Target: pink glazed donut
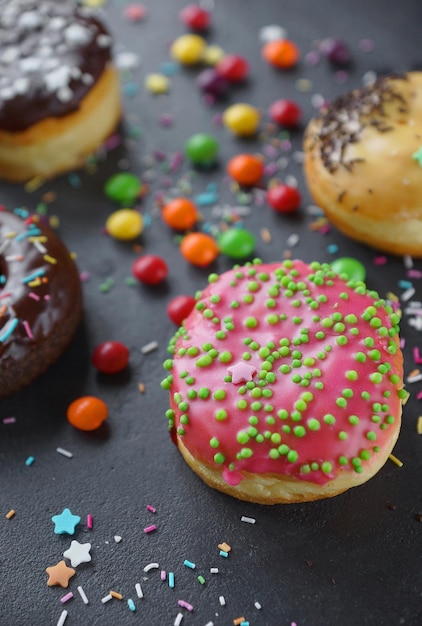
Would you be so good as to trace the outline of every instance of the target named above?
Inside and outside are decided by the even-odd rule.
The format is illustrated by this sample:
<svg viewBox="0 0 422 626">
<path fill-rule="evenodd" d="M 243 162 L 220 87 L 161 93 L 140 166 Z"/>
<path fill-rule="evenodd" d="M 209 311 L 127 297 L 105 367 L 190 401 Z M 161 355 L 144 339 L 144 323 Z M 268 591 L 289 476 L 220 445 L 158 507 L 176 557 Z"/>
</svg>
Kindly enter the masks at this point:
<svg viewBox="0 0 422 626">
<path fill-rule="evenodd" d="M 334 496 L 371 478 L 386 462 L 399 435 L 402 405 L 407 393 L 403 388 L 403 358 L 399 345 L 399 314 L 365 284 L 334 273 L 328 264 L 307 264 L 297 260 L 265 265 L 258 261 L 209 278 L 209 284 L 198 297 L 196 306 L 178 330 L 168 346 L 173 357 L 163 364 L 168 373 L 161 386 L 170 391 L 169 425 L 178 447 L 187 463 L 208 485 L 239 499 L 265 504 L 301 502 Z"/>
</svg>

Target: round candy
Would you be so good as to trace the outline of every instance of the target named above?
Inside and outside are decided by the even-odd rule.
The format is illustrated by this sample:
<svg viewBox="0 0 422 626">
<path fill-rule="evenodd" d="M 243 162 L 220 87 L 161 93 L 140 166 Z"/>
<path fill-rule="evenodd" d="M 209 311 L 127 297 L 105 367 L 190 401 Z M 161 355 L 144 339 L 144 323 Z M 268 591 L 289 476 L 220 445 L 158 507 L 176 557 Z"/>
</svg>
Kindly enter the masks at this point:
<svg viewBox="0 0 422 626">
<path fill-rule="evenodd" d="M 189 315 L 195 305 L 196 300 L 193 296 L 185 295 L 180 295 L 173 298 L 169 303 L 167 307 L 167 313 L 171 321 L 180 326 L 185 318 Z"/>
<path fill-rule="evenodd" d="M 180 248 L 182 256 L 189 262 L 194 265 L 201 267 L 205 267 L 214 261 L 218 255 L 219 251 L 217 243 L 211 236 L 204 233 L 195 232 L 187 235 L 182 241 Z"/>
<path fill-rule="evenodd" d="M 81 430 L 88 431 L 94 430 L 100 427 L 103 422 L 107 419 L 108 413 L 108 408 L 104 401 L 94 396 L 84 396 L 72 402 L 67 409 L 67 419 L 72 426 Z"/>
<path fill-rule="evenodd" d="M 109 235 L 114 238 L 120 240 L 131 240 L 137 237 L 142 233 L 143 227 L 143 219 L 140 213 L 133 209 L 120 209 L 120 210 L 113 212 L 106 221 L 105 227 Z"/>
<path fill-rule="evenodd" d="M 222 97 L 226 95 L 229 88 L 229 84 L 226 79 L 219 74 L 214 68 L 209 68 L 204 70 L 197 76 L 196 83 L 200 90 L 207 94 L 217 97 Z"/>
<path fill-rule="evenodd" d="M 161 257 L 154 255 L 143 255 L 134 261 L 132 268 L 132 272 L 133 276 L 143 283 L 149 285 L 155 285 L 163 281 L 167 277 L 168 269 L 166 262 Z"/>
<path fill-rule="evenodd" d="M 179 197 L 170 201 L 163 207 L 161 215 L 165 223 L 170 227 L 176 230 L 182 231 L 189 230 L 197 222 L 199 217 L 196 206 L 192 201 L 184 197 Z"/>
<path fill-rule="evenodd" d="M 194 165 L 205 166 L 209 166 L 215 164 L 218 155 L 219 145 L 216 139 L 212 135 L 204 133 L 197 133 L 189 138 L 185 145 L 185 153 L 187 157 Z"/>
<path fill-rule="evenodd" d="M 107 180 L 104 189 L 106 196 L 112 200 L 119 202 L 121 204 L 129 205 L 135 203 L 142 188 L 142 184 L 138 177 L 130 173 L 117 173 Z"/>
<path fill-rule="evenodd" d="M 100 373 L 111 374 L 119 372 L 127 367 L 129 359 L 129 350 L 125 345 L 117 341 L 107 341 L 100 344 L 94 349 L 91 360 L 93 365 Z"/>
<path fill-rule="evenodd" d="M 350 50 L 347 44 L 343 41 L 336 39 L 328 38 L 321 41 L 319 46 L 319 50 L 323 56 L 335 65 L 348 65 L 351 59 L 351 55 Z"/>
<path fill-rule="evenodd" d="M 221 47 L 217 45 L 211 45 L 207 46 L 203 54 L 203 59 L 202 59 L 204 63 L 210 66 L 215 66 L 223 57 L 225 53 Z"/>
<path fill-rule="evenodd" d="M 229 228 L 220 235 L 219 242 L 220 251 L 229 257 L 236 260 L 244 259 L 252 255 L 255 249 L 256 242 L 253 234 L 245 229 L 235 228 Z"/>
<path fill-rule="evenodd" d="M 197 31 L 202 31 L 207 30 L 210 24 L 211 19 L 210 15 L 206 10 L 195 4 L 190 4 L 183 8 L 179 15 L 180 19 L 187 27 Z"/>
<path fill-rule="evenodd" d="M 146 15 L 146 7 L 142 4 L 134 2 L 126 6 L 124 10 L 124 17 L 130 21 L 135 22 L 143 20 Z"/>
<path fill-rule="evenodd" d="M 151 73 L 146 76 L 145 81 L 145 88 L 151 93 L 155 95 L 163 94 L 168 92 L 170 84 L 169 79 L 164 74 L 160 73 Z"/>
<path fill-rule="evenodd" d="M 262 56 L 268 63 L 280 69 L 289 69 L 295 66 L 299 59 L 300 55 L 298 47 L 291 41 L 287 39 L 283 39 L 279 40 L 273 40 L 266 43 L 262 50 Z"/>
<path fill-rule="evenodd" d="M 297 126 L 301 119 L 302 115 L 301 109 L 294 101 L 286 99 L 281 99 L 276 101 L 270 106 L 269 113 L 270 117 L 275 123 L 288 128 Z"/>
<path fill-rule="evenodd" d="M 254 107 L 245 103 L 239 103 L 231 106 L 226 109 L 223 114 L 223 122 L 225 126 L 235 134 L 241 136 L 249 136 L 254 134 L 258 127 L 260 120 L 260 112 Z"/>
<path fill-rule="evenodd" d="M 253 155 L 244 153 L 237 155 L 230 160 L 227 166 L 227 173 L 237 182 L 241 185 L 248 186 L 253 186 L 257 184 L 263 176 L 264 170 L 262 159 Z"/>
<path fill-rule="evenodd" d="M 234 54 L 226 54 L 219 62 L 215 68 L 219 75 L 221 76 L 231 83 L 236 83 L 241 82 L 246 79 L 249 73 L 249 63 L 244 57 Z"/>
<path fill-rule="evenodd" d="M 345 274 L 351 280 L 361 281 L 365 281 L 366 275 L 366 269 L 364 265 L 359 261 L 351 257 L 342 257 L 337 259 L 330 264 L 333 271 L 340 275 Z"/>
<path fill-rule="evenodd" d="M 273 24 L 262 27 L 259 31 L 259 38 L 261 42 L 265 43 L 269 41 L 286 39 L 288 36 L 286 29 L 279 25 Z"/>
<path fill-rule="evenodd" d="M 182 64 L 191 65 L 199 63 L 202 59 L 203 54 L 206 47 L 206 41 L 198 35 L 194 34 L 186 34 L 177 38 L 173 43 L 170 49 L 171 56 L 177 61 Z"/>
<path fill-rule="evenodd" d="M 276 212 L 283 213 L 290 213 L 294 212 L 299 208 L 301 201 L 301 197 L 299 191 L 294 187 L 283 184 L 278 184 L 268 189 L 266 198 L 268 203 Z"/>
</svg>

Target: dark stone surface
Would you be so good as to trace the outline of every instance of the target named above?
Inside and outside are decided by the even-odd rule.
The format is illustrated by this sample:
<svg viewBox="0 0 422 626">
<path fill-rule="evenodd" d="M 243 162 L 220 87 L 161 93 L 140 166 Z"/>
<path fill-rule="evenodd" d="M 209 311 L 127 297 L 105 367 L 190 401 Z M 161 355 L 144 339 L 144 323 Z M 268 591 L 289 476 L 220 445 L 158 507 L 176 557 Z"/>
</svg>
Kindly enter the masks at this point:
<svg viewBox="0 0 422 626">
<path fill-rule="evenodd" d="M 231 89 L 225 101 L 206 107 L 194 81 L 201 68 L 182 69 L 171 78 L 170 94 L 154 97 L 143 88 L 146 73 L 158 71 L 167 61 L 170 41 L 185 31 L 177 16 L 184 3 L 179 0 L 147 0 L 148 16 L 142 23 L 128 23 L 122 16 L 125 2 L 112 1 L 106 6 L 106 18 L 116 37 L 116 51 L 138 52 L 142 65 L 124 78 L 124 93 L 134 85 L 139 86 L 133 97 L 126 96 L 122 143 L 98 164 L 97 172 L 79 172 L 80 186 L 73 177 L 61 177 L 30 193 L 18 186 L 1 184 L 1 202 L 9 208 L 22 205 L 34 210 L 47 192 L 55 192 L 58 198 L 47 206 L 49 214 L 60 217 L 59 235 L 77 255 L 80 270 L 91 275 L 84 284 L 85 318 L 73 344 L 52 369 L 22 393 L 0 402 L 0 418 L 16 416 L 16 424 L 0 424 L 0 626 L 55 625 L 64 607 L 69 612 L 65 626 L 84 624 L 108 626 L 173 624 L 178 612 L 184 613 L 183 626 L 228 625 L 242 615 L 254 626 L 297 626 L 416 625 L 421 623 L 421 524 L 417 517 L 422 511 L 420 439 L 416 431 L 419 383 L 409 385 L 412 395 L 404 410 L 403 429 L 394 453 L 405 463 L 401 469 L 389 462 L 373 480 L 334 499 L 300 505 L 266 507 L 236 501 L 204 486 L 183 461 L 166 432 L 167 394 L 160 389 L 167 342 L 175 330 L 166 313 L 166 304 L 175 294 L 193 293 L 204 285 L 209 271 L 229 269 L 231 261 L 221 256 L 212 268 L 201 270 L 185 264 L 174 237 L 160 220 L 153 194 L 163 189 L 167 180 L 173 188 L 190 169 L 186 162 L 177 172 L 167 173 L 162 163 L 146 164 L 155 151 L 175 155 L 192 133 L 211 132 L 220 140 L 220 166 L 213 171 L 197 172 L 193 182 L 193 197 L 215 182 L 219 190 L 219 205 L 239 203 L 223 176 L 227 159 L 244 150 L 261 151 L 277 133 L 264 141 L 235 139 L 213 120 L 229 104 L 244 100 L 262 108 L 264 129 L 269 104 L 282 97 L 292 98 L 302 105 L 305 122 L 315 113 L 310 97 L 319 93 L 328 99 L 359 85 L 367 70 L 401 72 L 421 65 L 420 40 L 422 5 L 416 2 L 301 0 L 228 0 L 216 3 L 208 40 L 247 57 L 252 67 L 249 83 Z M 402 259 L 389 257 L 386 266 L 374 265 L 375 252 L 332 231 L 325 236 L 310 229 L 313 219 L 305 209 L 311 203 L 294 152 L 301 150 L 302 128 L 292 134 L 293 147 L 279 176 L 295 175 L 303 196 L 303 208 L 296 217 L 278 216 L 266 206 L 253 205 L 243 224 L 257 235 L 256 255 L 267 261 L 282 259 L 290 233 L 301 236 L 292 254 L 306 261 L 327 261 L 338 256 L 354 256 L 366 264 L 368 285 L 384 296 L 389 290 L 400 294 L 399 280 L 407 278 Z M 129 287 L 124 283 L 136 254 L 132 246 L 106 237 L 102 231 L 106 218 L 116 207 L 101 191 L 108 177 L 124 167 L 142 176 L 155 175 L 141 210 L 152 219 L 141 238 L 143 251 L 162 255 L 170 265 L 168 284 L 159 288 Z M 270 68 L 260 58 L 259 27 L 280 23 L 306 55 L 315 40 L 330 36 L 347 41 L 353 60 L 346 83 L 338 82 L 333 66 L 323 61 L 311 68 L 302 60 L 294 70 L 284 73 Z M 108 402 L 110 419 L 99 431 L 89 434 L 74 430 L 65 419 L 67 404 L 81 395 L 96 395 Z M 78 566 L 68 590 L 47 587 L 45 568 L 61 560 L 72 539 L 92 542 L 92 563 Z M 110 338 L 124 342 L 131 350 L 130 370 L 113 378 L 97 375 L 89 361 L 94 346 Z M 82 518 L 74 536 L 55 535 L 51 518 L 67 507 Z M 420 344 L 420 334 L 409 326 L 406 313 L 402 323 L 407 373 L 415 368 L 411 348 Z M 159 570 L 144 574 L 143 566 L 154 561 L 175 575 L 175 590 L 160 580 Z M 217 227 L 221 222 L 209 206 L 201 208 L 206 221 Z M 233 548 L 227 560 L 219 555 L 217 544 L 226 540 Z M 152 340 L 159 341 L 159 349 L 144 356 L 139 349 Z M 124 601 L 100 602 L 113 589 L 124 594 Z M 372 38 L 376 46 L 370 54 L 360 50 L 359 41 Z M 297 81 L 303 77 L 313 82 L 309 93 L 297 89 Z M 264 243 L 258 235 L 263 226 L 272 232 L 272 242 Z M 159 124 L 160 115 L 172 115 L 175 123 L 169 128 Z M 76 589 L 81 584 L 91 603 L 85 607 Z M 193 604 L 194 613 L 177 606 L 178 598 Z M 63 606 L 59 600 L 70 589 L 76 597 Z M 99 288 L 110 277 L 115 282 L 107 294 Z M 72 451 L 72 460 L 55 452 L 59 446 Z M 93 531 L 86 530 L 86 514 L 94 515 Z M 145 598 L 137 599 L 134 585 L 141 582 Z M 197 564 L 194 572 L 182 565 L 185 558 Z M 136 614 L 127 609 L 126 598 L 135 600 Z M 329 243 L 340 246 L 336 256 L 326 251 Z M 254 526 L 241 522 L 242 514 L 256 519 Z M 158 531 L 147 535 L 142 530 L 154 522 Z M 139 140 L 129 139 L 136 126 L 142 131 Z M 421 297 L 419 281 L 415 280 L 415 300 Z M 17 514 L 9 521 L 4 516 L 12 507 Z M 145 510 L 148 502 L 157 508 L 155 515 Z M 30 454 L 36 458 L 32 466 L 24 465 Z M 210 574 L 209 567 L 220 567 L 219 575 Z M 138 391 L 138 382 L 145 383 L 145 394 Z M 203 586 L 196 579 L 201 573 L 207 581 Z M 220 606 L 219 596 L 225 596 L 226 606 Z"/>
</svg>

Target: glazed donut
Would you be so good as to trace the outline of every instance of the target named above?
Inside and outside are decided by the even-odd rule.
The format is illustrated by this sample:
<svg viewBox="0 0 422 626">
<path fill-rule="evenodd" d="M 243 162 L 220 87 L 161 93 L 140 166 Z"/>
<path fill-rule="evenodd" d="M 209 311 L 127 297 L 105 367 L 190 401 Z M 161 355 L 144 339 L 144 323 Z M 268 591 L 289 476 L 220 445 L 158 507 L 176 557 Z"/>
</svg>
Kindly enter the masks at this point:
<svg viewBox="0 0 422 626">
<path fill-rule="evenodd" d="M 308 187 L 315 201 L 324 211 L 331 222 L 346 235 L 384 252 L 422 257 L 422 71 L 379 78 L 376 82 L 337 98 L 308 124 L 304 139 L 304 169 Z"/>
<path fill-rule="evenodd" d="M 22 389 L 54 363 L 69 344 L 81 318 L 82 308 L 81 284 L 76 266 L 64 244 L 50 229 L 37 220 L 37 216 L 27 216 L 27 212 L 21 211 L 22 215 L 0 210 L 0 397 L 4 397 Z"/>
<path fill-rule="evenodd" d="M 0 177 L 15 182 L 21 182 L 37 176 L 45 178 L 82 166 L 88 156 L 100 146 L 118 123 L 121 113 L 120 94 L 118 74 L 111 61 L 111 37 L 103 25 L 94 15 L 71 0 L 0 0 Z"/>
<path fill-rule="evenodd" d="M 345 275 L 336 275 L 328 264 L 307 264 L 297 260 L 271 264 L 255 262 L 209 278 L 209 284 L 199 296 L 196 305 L 168 345 L 173 357 L 163 364 L 169 373 L 161 385 L 170 391 L 170 408 L 166 413 L 178 448 L 189 465 L 208 485 L 237 498 L 263 504 L 302 502 L 336 495 L 371 478 L 385 463 L 399 435 L 403 397 L 407 395 L 402 385 L 403 361 L 398 339 L 399 314 L 361 282 L 349 281 Z"/>
</svg>

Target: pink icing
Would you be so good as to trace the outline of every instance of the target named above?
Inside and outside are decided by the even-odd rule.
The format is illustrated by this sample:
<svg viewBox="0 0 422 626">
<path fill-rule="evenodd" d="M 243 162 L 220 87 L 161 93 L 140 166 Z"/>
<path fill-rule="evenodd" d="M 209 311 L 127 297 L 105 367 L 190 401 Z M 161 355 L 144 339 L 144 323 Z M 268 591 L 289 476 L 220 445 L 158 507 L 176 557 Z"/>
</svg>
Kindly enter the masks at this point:
<svg viewBox="0 0 422 626">
<path fill-rule="evenodd" d="M 174 358 L 171 369 L 171 405 L 174 423 L 178 435 L 192 455 L 213 468 L 220 468 L 227 484 L 239 484 L 243 471 L 286 475 L 321 484 L 328 482 L 344 469 L 360 471 L 388 446 L 400 416 L 402 377 L 402 356 L 398 347 L 397 320 L 391 308 L 360 284 L 348 285 L 345 279 L 333 274 L 330 267 L 294 261 L 281 264 L 244 266 L 214 277 L 199 298 L 198 303 L 176 336 Z"/>
</svg>

